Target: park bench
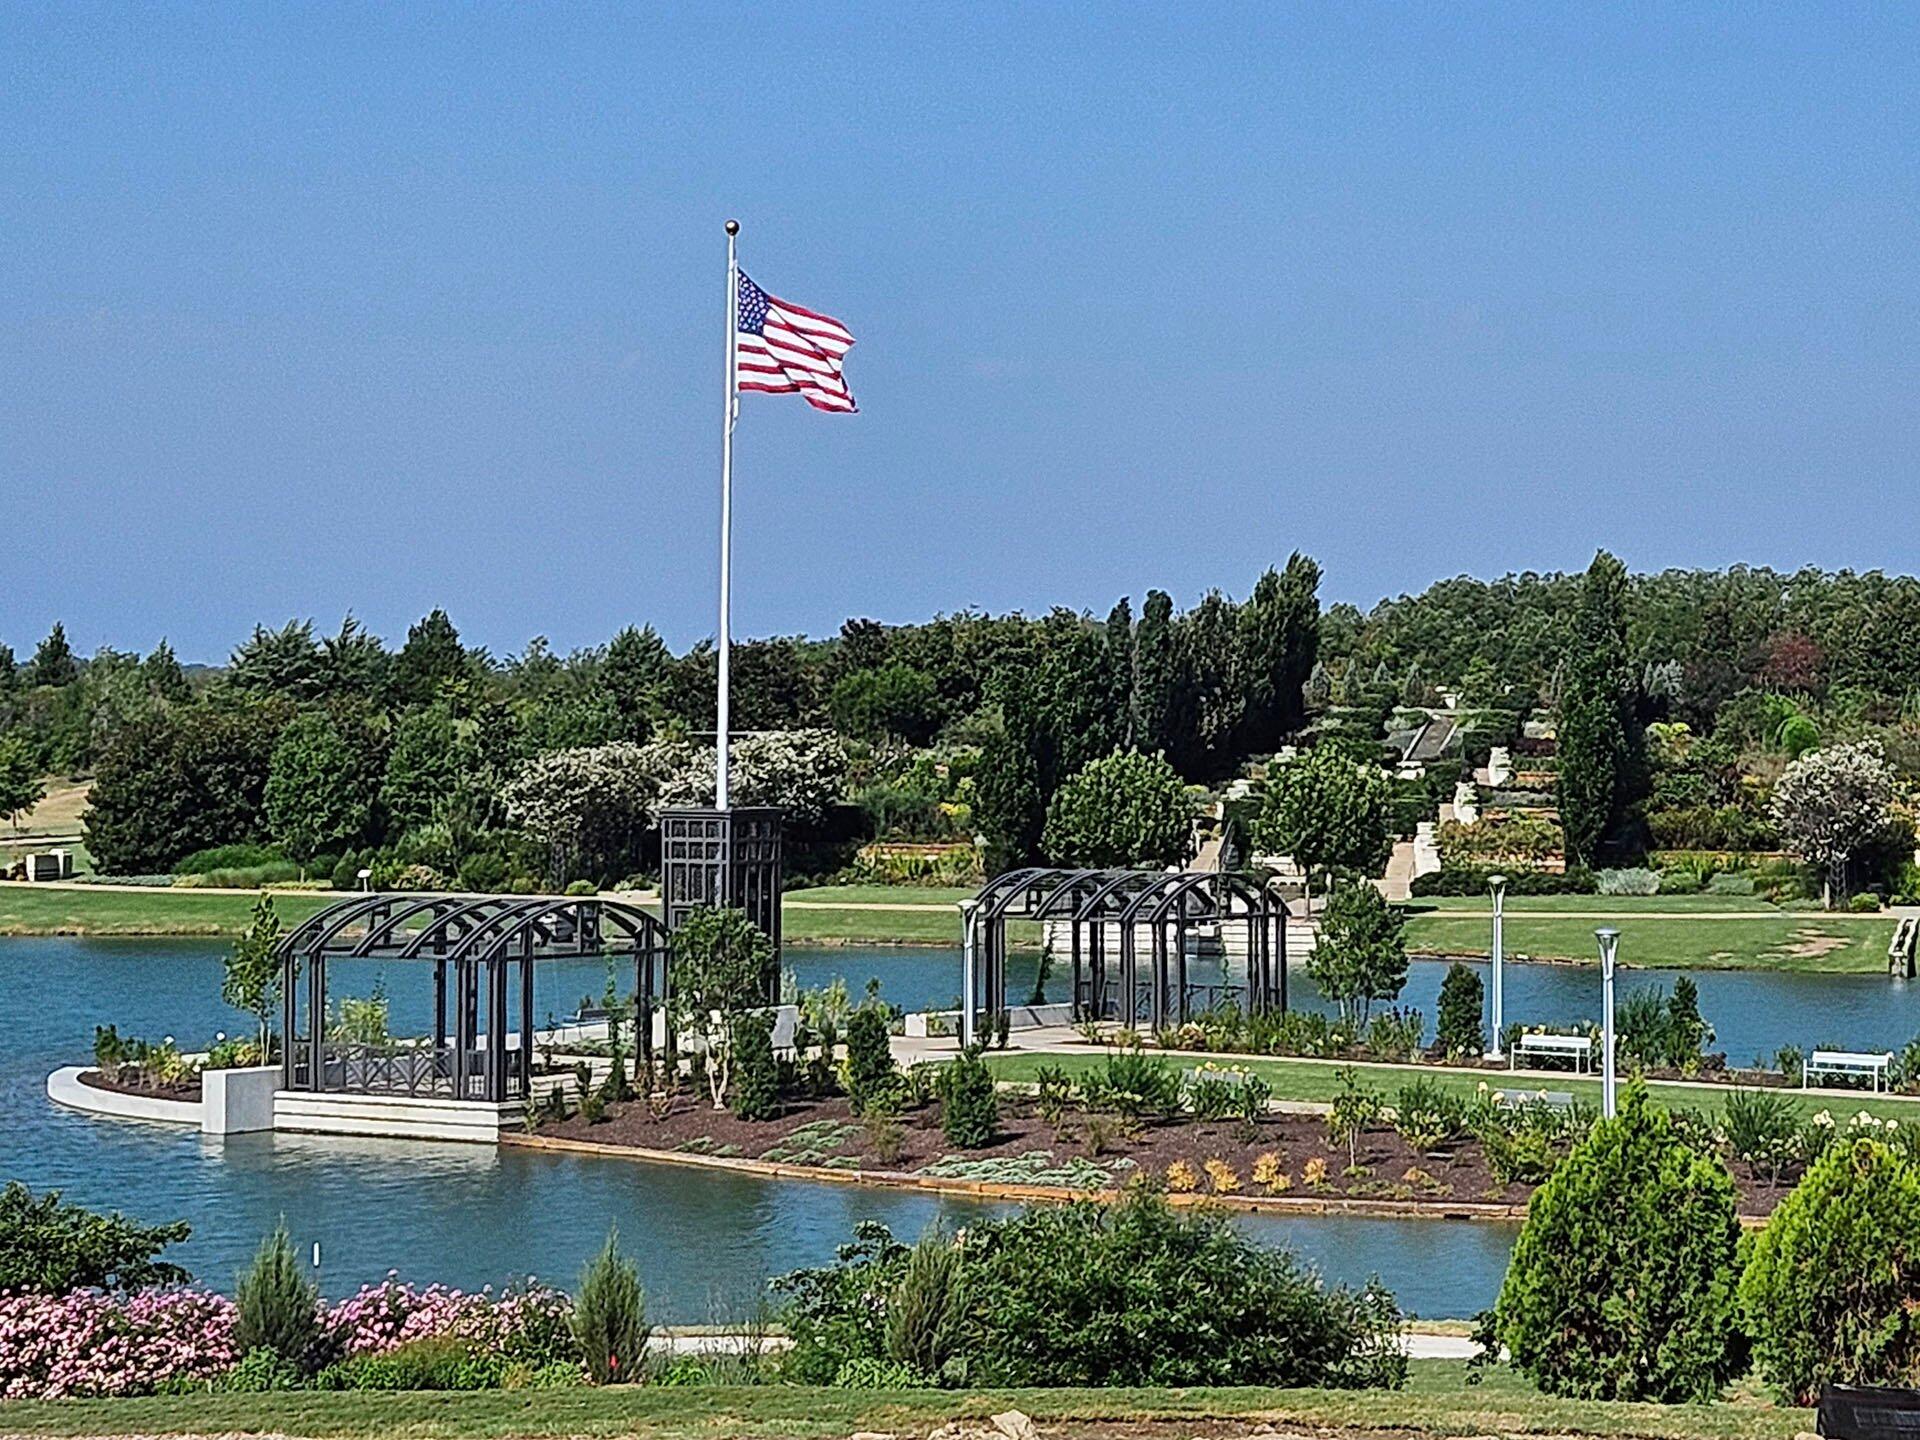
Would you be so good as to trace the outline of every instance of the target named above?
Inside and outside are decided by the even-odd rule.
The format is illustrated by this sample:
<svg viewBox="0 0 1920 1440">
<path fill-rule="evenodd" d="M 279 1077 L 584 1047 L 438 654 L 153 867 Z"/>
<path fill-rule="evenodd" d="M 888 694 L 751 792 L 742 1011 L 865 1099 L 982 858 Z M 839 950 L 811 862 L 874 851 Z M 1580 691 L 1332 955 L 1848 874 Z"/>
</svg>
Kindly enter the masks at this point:
<svg viewBox="0 0 1920 1440">
<path fill-rule="evenodd" d="M 1803 1090 L 1811 1088 L 1815 1073 L 1868 1079 L 1876 1093 L 1884 1087 L 1893 1059 L 1891 1052 L 1868 1053 L 1820 1050 L 1816 1049 L 1806 1059 L 1803 1065 Z"/>
<path fill-rule="evenodd" d="M 1575 1105 L 1575 1098 L 1572 1092 L 1523 1089 L 1511 1089 L 1497 1092 L 1496 1103 L 1504 1109 L 1523 1109 L 1533 1106 L 1539 1106 L 1559 1112 L 1571 1112 Z"/>
<path fill-rule="evenodd" d="M 1588 1036 L 1544 1033 L 1521 1033 L 1509 1054 L 1510 1069 L 1516 1069 L 1521 1058 L 1535 1059 L 1550 1058 L 1572 1060 L 1576 1073 L 1592 1069 L 1593 1043 Z"/>
</svg>

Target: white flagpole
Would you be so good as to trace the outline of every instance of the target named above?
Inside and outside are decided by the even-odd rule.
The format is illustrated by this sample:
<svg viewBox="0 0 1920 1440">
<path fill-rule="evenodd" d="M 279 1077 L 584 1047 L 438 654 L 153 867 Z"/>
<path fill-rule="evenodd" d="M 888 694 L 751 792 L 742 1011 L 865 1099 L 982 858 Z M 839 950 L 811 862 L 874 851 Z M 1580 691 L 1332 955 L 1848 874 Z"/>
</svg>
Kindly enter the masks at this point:
<svg viewBox="0 0 1920 1440">
<path fill-rule="evenodd" d="M 725 392 L 720 539 L 720 583 L 717 700 L 716 775 L 716 809 L 729 810 L 730 655 L 730 569 L 732 436 L 737 415 L 737 390 L 736 385 L 738 272 L 736 246 L 739 222 L 729 219 L 726 223 L 728 261 L 725 360 Z"/>
</svg>

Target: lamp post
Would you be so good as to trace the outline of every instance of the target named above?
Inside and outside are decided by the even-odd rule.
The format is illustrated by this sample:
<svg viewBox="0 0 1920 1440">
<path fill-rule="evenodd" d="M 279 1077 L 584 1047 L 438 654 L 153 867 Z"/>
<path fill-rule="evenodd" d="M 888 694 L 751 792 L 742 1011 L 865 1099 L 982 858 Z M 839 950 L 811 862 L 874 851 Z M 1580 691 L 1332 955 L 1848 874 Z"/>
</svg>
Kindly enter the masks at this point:
<svg viewBox="0 0 1920 1440">
<path fill-rule="evenodd" d="M 1603 1117 L 1612 1119 L 1617 1113 L 1616 1092 L 1617 1087 L 1614 1047 L 1614 984 L 1616 957 L 1620 931 L 1611 927 L 1601 927 L 1595 933 L 1599 945 L 1603 982 L 1602 1053 Z"/>
<path fill-rule="evenodd" d="M 1508 877 L 1495 873 L 1488 878 L 1492 901 L 1491 986 L 1492 1041 L 1488 1057 L 1495 1061 L 1503 1057 L 1504 1010 L 1503 973 L 1503 900 Z"/>
</svg>

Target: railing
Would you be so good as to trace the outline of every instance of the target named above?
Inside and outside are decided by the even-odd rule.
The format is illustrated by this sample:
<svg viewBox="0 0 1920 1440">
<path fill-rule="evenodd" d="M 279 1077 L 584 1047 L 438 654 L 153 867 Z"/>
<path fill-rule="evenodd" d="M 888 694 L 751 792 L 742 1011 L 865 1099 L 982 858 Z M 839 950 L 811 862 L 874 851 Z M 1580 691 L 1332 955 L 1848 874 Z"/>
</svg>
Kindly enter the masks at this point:
<svg viewBox="0 0 1920 1440">
<path fill-rule="evenodd" d="M 450 1047 L 435 1048 L 430 1042 L 385 1045 L 328 1041 L 323 1043 L 319 1076 L 314 1075 L 309 1047 L 296 1044 L 292 1068 L 292 1088 L 305 1091 L 478 1099 L 485 1098 L 485 1052 L 476 1048 L 467 1052 L 465 1095 L 459 1094 L 454 1075 L 456 1052 Z"/>
</svg>

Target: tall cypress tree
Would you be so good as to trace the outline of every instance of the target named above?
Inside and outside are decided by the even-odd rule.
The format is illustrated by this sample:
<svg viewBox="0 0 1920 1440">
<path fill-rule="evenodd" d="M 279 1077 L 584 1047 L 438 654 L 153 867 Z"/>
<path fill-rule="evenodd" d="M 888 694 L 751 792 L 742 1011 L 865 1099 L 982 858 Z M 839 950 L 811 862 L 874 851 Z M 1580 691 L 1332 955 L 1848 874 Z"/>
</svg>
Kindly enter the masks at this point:
<svg viewBox="0 0 1920 1440">
<path fill-rule="evenodd" d="M 1558 722 L 1558 800 L 1569 863 L 1592 864 L 1620 823 L 1633 796 L 1635 778 L 1643 768 L 1635 760 L 1634 690 L 1628 659 L 1625 608 L 1627 576 L 1623 563 L 1603 550 L 1597 554 L 1583 579 L 1570 647 L 1565 658 L 1565 685 Z"/>
<path fill-rule="evenodd" d="M 1114 739 L 1120 748 L 1137 748 L 1140 744 L 1135 727 L 1134 701 L 1135 679 L 1134 627 L 1129 597 L 1122 597 L 1111 610 L 1103 630 L 1109 701 L 1114 721 Z"/>
<path fill-rule="evenodd" d="M 1135 637 L 1132 730 L 1136 746 L 1142 750 L 1169 752 L 1173 749 L 1170 726 L 1177 667 L 1174 651 L 1172 602 L 1166 591 L 1150 590 L 1147 594 Z"/>
</svg>

